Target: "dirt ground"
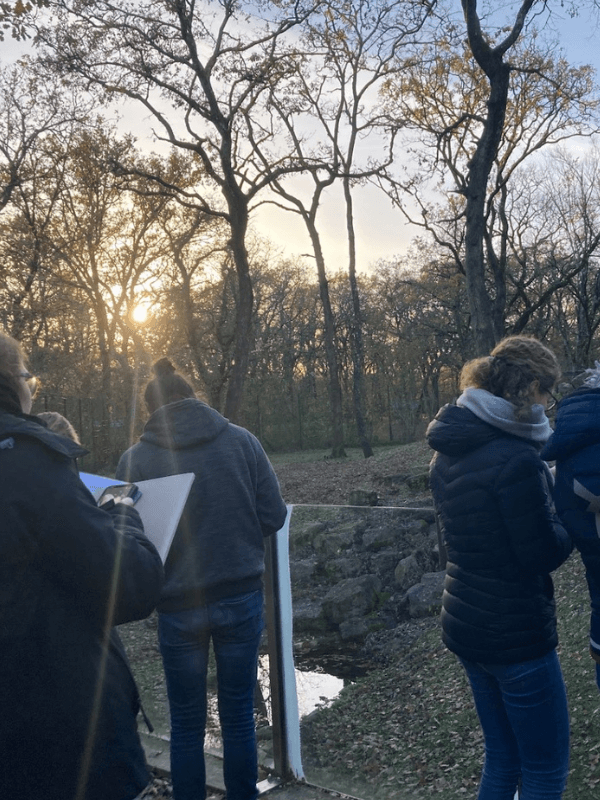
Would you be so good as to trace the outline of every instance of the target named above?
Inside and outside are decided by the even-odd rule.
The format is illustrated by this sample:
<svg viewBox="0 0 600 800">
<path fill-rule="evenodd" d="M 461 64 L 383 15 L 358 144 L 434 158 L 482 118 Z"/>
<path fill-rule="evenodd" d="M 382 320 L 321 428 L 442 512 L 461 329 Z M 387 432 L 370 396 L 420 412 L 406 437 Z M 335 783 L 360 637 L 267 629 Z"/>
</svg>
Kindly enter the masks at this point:
<svg viewBox="0 0 600 800">
<path fill-rule="evenodd" d="M 350 502 L 349 496 L 352 490 L 363 490 L 367 492 L 377 492 L 379 505 L 405 505 L 413 498 L 422 498 L 428 494 L 421 486 L 414 486 L 413 481 L 423 477 L 427 470 L 432 453 L 424 440 L 406 445 L 381 449 L 371 458 L 323 459 L 318 461 L 278 463 L 277 459 L 273 459 L 273 465 L 279 480 L 284 500 L 290 504 L 346 505 Z"/>
</svg>

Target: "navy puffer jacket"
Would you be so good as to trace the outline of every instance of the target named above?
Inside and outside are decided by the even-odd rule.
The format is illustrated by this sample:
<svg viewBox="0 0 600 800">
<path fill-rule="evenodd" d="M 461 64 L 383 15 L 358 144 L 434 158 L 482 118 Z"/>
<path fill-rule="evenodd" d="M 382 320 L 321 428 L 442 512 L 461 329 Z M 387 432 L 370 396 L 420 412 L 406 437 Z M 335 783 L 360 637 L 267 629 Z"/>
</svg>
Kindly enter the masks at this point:
<svg viewBox="0 0 600 800">
<path fill-rule="evenodd" d="M 430 483 L 444 538 L 448 557 L 442 612 L 443 641 L 449 649 L 461 657 L 474 662 L 501 664 L 517 663 L 541 657 L 557 647 L 557 635 L 551 574 L 569 555 L 572 545 L 551 504 L 548 493 L 548 473 L 536 446 L 528 440 L 511 435 L 481 420 L 467 408 L 449 405 L 442 408 L 428 428 L 427 440 L 436 453 L 430 467 Z"/>
<path fill-rule="evenodd" d="M 139 513 L 120 504 L 109 510 L 99 508 L 79 477 L 74 458 L 87 452 L 70 440 L 52 433 L 32 417 L 0 413 L 0 751 L 0 797 L 27 800 L 132 800 L 150 779 L 135 722 L 140 700 L 123 648 L 112 626 L 149 615 L 159 599 L 164 574 L 159 554 L 143 533 Z"/>
<path fill-rule="evenodd" d="M 549 461 L 556 461 L 556 481 L 554 493 L 557 511 L 580 553 L 585 566 L 592 607 L 590 639 L 590 647 L 593 658 L 600 663 L 600 389 L 582 389 L 561 401 L 556 418 L 555 432 L 541 454 Z"/>
</svg>

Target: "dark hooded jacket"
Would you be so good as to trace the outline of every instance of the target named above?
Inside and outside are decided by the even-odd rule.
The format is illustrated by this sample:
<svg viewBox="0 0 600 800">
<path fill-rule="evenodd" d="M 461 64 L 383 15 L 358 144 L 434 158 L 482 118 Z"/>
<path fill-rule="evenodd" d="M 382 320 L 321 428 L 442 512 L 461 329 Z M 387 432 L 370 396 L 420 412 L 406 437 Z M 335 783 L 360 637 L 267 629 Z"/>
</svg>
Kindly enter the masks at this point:
<svg viewBox="0 0 600 800">
<path fill-rule="evenodd" d="M 70 440 L 49 431 L 33 417 L 0 412 L 0 754 L 0 797 L 28 800 L 128 800 L 136 796 L 150 780 L 136 726 L 139 697 L 122 646 L 111 626 L 148 616 L 159 598 L 163 575 L 160 557 L 143 533 L 137 511 L 119 505 L 108 511 L 100 508 L 79 478 L 74 459 L 87 452 Z"/>
<path fill-rule="evenodd" d="M 590 638 L 590 647 L 593 658 L 600 663 L 600 389 L 584 388 L 561 401 L 556 418 L 555 431 L 541 454 L 547 461 L 556 461 L 556 478 L 554 494 L 557 511 L 580 553 L 585 566 L 592 608 Z"/>
<path fill-rule="evenodd" d="M 137 481 L 193 471 L 195 478 L 165 566 L 166 579 L 159 611 L 174 612 L 261 588 L 264 569 L 264 539 L 282 527 L 287 513 L 274 471 L 259 441 L 247 430 L 233 424 L 205 403 L 193 397 L 162 406 L 147 421 L 140 441 L 123 454 L 117 468 L 117 478 L 127 481 Z"/>
<path fill-rule="evenodd" d="M 481 663 L 510 664 L 542 657 L 558 645 L 551 573 L 566 559 L 572 549 L 571 541 L 554 511 L 548 496 L 548 474 L 537 447 L 530 441 L 507 433 L 483 421 L 468 409 L 450 405 L 442 408 L 428 428 L 427 440 L 436 453 L 430 467 L 430 483 L 444 538 L 448 558 L 442 609 L 443 641 L 449 649 L 467 660 Z"/>
</svg>

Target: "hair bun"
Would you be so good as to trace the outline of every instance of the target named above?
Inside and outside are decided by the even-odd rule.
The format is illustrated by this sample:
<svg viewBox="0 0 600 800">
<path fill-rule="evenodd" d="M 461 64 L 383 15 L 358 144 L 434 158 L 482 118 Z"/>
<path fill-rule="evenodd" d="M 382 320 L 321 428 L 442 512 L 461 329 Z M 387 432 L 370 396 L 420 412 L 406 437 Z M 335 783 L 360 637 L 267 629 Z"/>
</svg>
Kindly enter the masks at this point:
<svg viewBox="0 0 600 800">
<path fill-rule="evenodd" d="M 176 369 L 167 357 L 164 357 L 159 360 L 153 365 L 152 370 L 157 377 L 161 377 L 169 375 L 175 373 Z"/>
</svg>

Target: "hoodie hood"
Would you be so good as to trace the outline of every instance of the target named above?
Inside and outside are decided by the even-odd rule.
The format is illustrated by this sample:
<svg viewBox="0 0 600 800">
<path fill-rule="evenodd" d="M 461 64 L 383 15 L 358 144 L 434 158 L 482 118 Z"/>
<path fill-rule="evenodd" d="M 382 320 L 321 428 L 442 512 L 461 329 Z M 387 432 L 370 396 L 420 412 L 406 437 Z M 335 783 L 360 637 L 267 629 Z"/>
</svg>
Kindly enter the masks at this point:
<svg viewBox="0 0 600 800">
<path fill-rule="evenodd" d="M 10 440 L 15 436 L 27 436 L 35 438 L 52 450 L 68 459 L 80 458 L 90 452 L 67 437 L 54 433 L 47 428 L 44 422 L 33 415 L 27 415 L 23 414 L 18 416 L 8 413 L 0 413 L 0 448 L 13 446 Z"/>
<path fill-rule="evenodd" d="M 583 388 L 562 400 L 558 408 L 554 433 L 542 452 L 542 458 L 549 461 L 561 460 L 582 449 L 600 442 L 600 388 Z"/>
<path fill-rule="evenodd" d="M 165 405 L 160 408 L 148 419 L 141 437 L 141 441 L 166 449 L 175 450 L 194 447 L 200 444 L 214 440 L 228 427 L 229 421 L 214 409 L 205 403 L 194 398 L 186 399 Z"/>
<path fill-rule="evenodd" d="M 450 457 L 460 457 L 498 438 L 505 435 L 497 428 L 481 420 L 469 409 L 450 404 L 441 408 L 435 418 L 429 425 L 426 432 L 426 438 L 430 447 L 434 450 Z"/>
</svg>

